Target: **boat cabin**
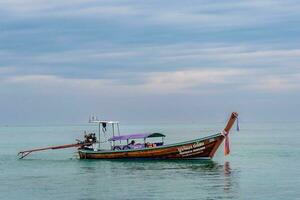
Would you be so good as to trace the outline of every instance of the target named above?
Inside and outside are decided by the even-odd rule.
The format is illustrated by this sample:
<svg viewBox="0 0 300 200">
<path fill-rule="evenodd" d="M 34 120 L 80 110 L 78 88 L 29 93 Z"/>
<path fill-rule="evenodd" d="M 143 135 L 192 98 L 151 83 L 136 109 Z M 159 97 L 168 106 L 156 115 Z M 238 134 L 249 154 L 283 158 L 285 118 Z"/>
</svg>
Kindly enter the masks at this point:
<svg viewBox="0 0 300 200">
<path fill-rule="evenodd" d="M 149 148 L 153 147 L 162 146 L 164 142 L 164 139 L 165 135 L 160 133 L 140 133 L 138 134 L 133 134 L 117 136 L 113 137 L 108 140 L 112 144 L 111 146 L 112 150 L 125 150 L 134 149 Z M 147 141 L 147 138 L 161 138 L 161 140 L 160 142 L 156 142 L 150 143 L 152 142 Z M 126 144 L 115 145 L 115 141 L 120 141 L 118 142 L 122 143 L 122 141 L 126 141 Z M 136 140 L 141 140 L 142 138 L 142 141 L 137 143 Z"/>
<path fill-rule="evenodd" d="M 164 139 L 165 135 L 161 133 L 142 133 L 134 134 L 120 135 L 119 121 L 94 120 L 92 122 L 91 120 L 88 122 L 98 124 L 98 137 L 95 143 L 95 144 L 98 143 L 98 146 L 96 148 L 93 144 L 93 149 L 96 150 L 100 150 L 101 144 L 103 143 L 110 142 L 110 146 L 111 150 L 123 150 L 136 149 L 149 148 L 153 147 L 162 146 L 164 143 Z M 160 138 L 160 142 L 153 142 L 148 138 Z M 112 136 L 111 138 L 107 139 L 106 138 L 109 133 L 108 134 L 108 129 L 110 126 L 111 130 L 112 131 L 109 131 Z M 118 142 L 118 144 L 115 143 Z"/>
</svg>

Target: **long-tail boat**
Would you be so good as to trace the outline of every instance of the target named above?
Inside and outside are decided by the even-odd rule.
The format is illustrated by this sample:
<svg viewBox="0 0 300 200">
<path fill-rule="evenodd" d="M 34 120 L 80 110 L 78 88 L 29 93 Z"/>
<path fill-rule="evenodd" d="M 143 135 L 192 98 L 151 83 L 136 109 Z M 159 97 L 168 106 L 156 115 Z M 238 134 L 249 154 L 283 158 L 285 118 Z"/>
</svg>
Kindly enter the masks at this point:
<svg viewBox="0 0 300 200">
<path fill-rule="evenodd" d="M 211 159 L 221 144 L 225 139 L 225 155 L 229 154 L 229 132 L 236 120 L 238 116 L 237 112 L 233 112 L 230 117 L 223 131 L 219 133 L 202 138 L 192 140 L 173 144 L 164 144 L 165 135 L 161 133 L 144 133 L 124 135 L 120 135 L 119 126 L 119 122 L 115 121 L 103 121 L 95 120 L 90 122 L 98 124 L 99 128 L 98 134 L 98 139 L 96 138 L 95 133 L 85 134 L 85 141 L 79 141 L 75 144 L 29 150 L 19 152 L 22 158 L 28 155 L 32 152 L 50 149 L 57 149 L 73 147 L 78 147 L 79 159 Z M 102 143 L 100 140 L 101 135 L 107 131 L 107 125 L 111 125 L 112 129 L 112 137 L 106 142 L 110 142 L 110 148 L 106 149 L 101 148 Z M 160 137 L 162 141 L 150 143 L 149 138 L 155 139 Z M 142 140 L 142 143 L 135 143 L 135 140 Z M 122 141 L 126 141 L 126 143 L 122 145 Z M 115 132 L 117 132 L 118 136 L 115 136 Z"/>
</svg>

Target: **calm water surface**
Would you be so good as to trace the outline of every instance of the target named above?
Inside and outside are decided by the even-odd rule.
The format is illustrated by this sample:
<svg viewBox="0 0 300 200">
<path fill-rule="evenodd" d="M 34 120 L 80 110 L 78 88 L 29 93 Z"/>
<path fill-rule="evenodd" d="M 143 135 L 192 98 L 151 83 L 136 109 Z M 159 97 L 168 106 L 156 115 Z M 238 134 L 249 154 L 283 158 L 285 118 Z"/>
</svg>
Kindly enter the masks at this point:
<svg viewBox="0 0 300 200">
<path fill-rule="evenodd" d="M 223 157 L 223 147 L 220 148 L 212 161 L 144 161 L 140 160 L 130 161 L 96 161 L 78 160 L 74 150 L 59 150 L 33 154 L 24 160 L 17 160 L 16 153 L 20 150 L 35 147 L 42 147 L 51 144 L 58 144 L 72 143 L 76 138 L 80 138 L 84 130 L 95 131 L 96 127 L 86 126 L 28 126 L 24 127 L 18 126 L 0 127 L 0 200 L 21 200 L 76 199 L 80 200 L 111 199 L 300 199 L 300 123 L 263 123 L 257 124 L 243 123 L 239 134 L 234 131 L 230 134 L 231 144 L 231 156 Z M 175 125 L 169 124 L 151 125 L 123 125 L 120 131 L 125 133 L 138 132 L 159 131 L 168 135 L 166 142 L 171 143 L 209 135 L 217 132 L 223 128 L 223 124 L 204 124 L 200 125 L 192 124 Z"/>
</svg>

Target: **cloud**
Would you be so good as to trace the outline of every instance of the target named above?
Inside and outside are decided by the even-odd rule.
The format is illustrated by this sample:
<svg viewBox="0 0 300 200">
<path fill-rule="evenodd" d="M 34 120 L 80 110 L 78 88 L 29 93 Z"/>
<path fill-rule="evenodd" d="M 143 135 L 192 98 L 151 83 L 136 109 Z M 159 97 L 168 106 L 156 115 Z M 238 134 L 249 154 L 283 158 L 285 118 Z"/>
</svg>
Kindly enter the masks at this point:
<svg viewBox="0 0 300 200">
<path fill-rule="evenodd" d="M 265 92 L 280 93 L 289 91 L 300 90 L 300 84 L 299 86 L 300 80 L 300 74 L 293 74 L 288 76 L 284 75 L 267 75 L 264 77 L 262 77 L 255 82 L 248 86 L 250 88 L 249 89 L 262 91 Z"/>
<path fill-rule="evenodd" d="M 300 89 L 299 83 L 300 81 L 300 73 L 280 73 L 274 72 L 270 73 L 270 71 L 265 69 L 246 69 L 222 67 L 224 68 L 200 68 L 184 69 L 163 72 L 159 71 L 145 72 L 129 72 L 125 74 L 126 79 L 122 76 L 115 76 L 103 78 L 71 78 L 54 75 L 39 74 L 31 75 L 15 75 L 11 74 L 0 78 L 0 85 L 3 88 L 21 88 L 30 92 L 40 93 L 39 92 L 52 94 L 56 93 L 67 94 L 82 94 L 89 95 L 100 92 L 108 94 L 112 96 L 118 96 L 122 95 L 126 96 L 174 94 L 209 94 L 222 95 L 220 94 L 236 91 L 243 93 L 249 92 L 255 94 L 262 92 L 271 93 L 281 93 L 292 92 Z M 5 71 L 11 71 L 8 67 Z"/>
<path fill-rule="evenodd" d="M 1 2 L 3 12 L 12 17 L 29 18 L 37 19 L 44 18 L 72 18 L 81 18 L 88 17 L 92 19 L 99 19 L 108 18 L 112 21 L 121 21 L 127 24 L 135 24 L 147 26 L 158 25 L 176 26 L 176 28 L 184 28 L 193 26 L 193 29 L 214 28 L 231 28 L 262 25 L 268 23 L 275 23 L 285 21 L 291 17 L 298 18 L 299 5 L 291 1 L 286 1 L 282 2 L 273 0 L 235 1 L 218 2 L 202 1 L 192 1 L 189 3 L 183 3 L 179 1 L 174 1 L 170 6 L 170 3 L 156 2 L 141 3 L 140 1 L 128 1 L 120 3 L 112 1 L 82 1 L 76 0 L 71 2 L 66 0 L 62 1 L 36 1 L 26 2 L 11 0 L 13 1 L 5 1 Z"/>
<path fill-rule="evenodd" d="M 16 68 L 15 70 L 15 67 L 1 66 L 0 67 L 0 74 L 5 74 L 15 72 Z"/>
<path fill-rule="evenodd" d="M 171 72 L 165 72 L 153 73 L 148 77 L 148 81 L 142 86 L 146 89 L 153 91 L 170 92 L 168 93 L 177 92 L 188 92 L 193 91 L 193 88 L 197 88 L 196 92 L 204 92 L 209 93 L 211 86 L 215 86 L 222 85 L 224 88 L 227 83 L 232 82 L 233 78 L 237 76 L 244 75 L 246 71 L 238 69 L 224 69 L 220 70 L 216 69 L 196 69 L 192 70 L 183 70 Z M 206 86 L 209 89 L 205 89 Z"/>
<path fill-rule="evenodd" d="M 89 93 L 95 91 L 115 91 L 121 93 L 131 93 L 138 92 L 142 94 L 149 93 L 188 93 L 192 92 L 201 93 L 209 93 L 211 88 L 211 87 L 221 85 L 221 84 L 225 85 L 234 81 L 234 77 L 245 74 L 245 70 L 231 69 L 217 70 L 205 69 L 195 70 L 183 70 L 171 72 L 157 72 L 141 74 L 140 77 L 143 81 L 135 84 L 125 84 L 121 81 L 117 79 L 89 79 L 67 78 L 51 75 L 22 75 L 9 77 L 2 80 L 2 84 L 9 86 L 17 85 L 30 86 L 33 90 L 45 88 L 50 92 L 61 91 L 83 91 L 83 93 Z M 210 88 L 204 88 L 208 86 Z"/>
<path fill-rule="evenodd" d="M 238 44 L 238 45 L 222 43 L 220 44 L 197 44 L 188 43 L 184 44 L 172 45 L 161 46 L 158 50 L 161 54 L 163 59 L 170 61 L 192 60 L 194 61 L 203 59 L 208 60 L 222 62 L 223 66 L 226 61 L 226 65 L 239 63 L 240 64 L 244 63 L 259 64 L 268 63 L 271 61 L 276 61 L 280 60 L 286 63 L 290 64 L 291 61 L 295 61 L 299 62 L 300 52 L 300 48 L 295 48 L 287 49 L 284 47 L 277 47 L 273 44 L 254 45 L 252 44 Z"/>
<path fill-rule="evenodd" d="M 148 23 L 161 24 L 168 26 L 176 26 L 177 29 L 185 29 L 188 27 L 194 30 L 201 30 L 204 32 L 208 32 L 213 30 L 217 30 L 244 28 L 262 27 L 266 25 L 270 26 L 278 23 L 282 23 L 288 21 L 292 18 L 298 18 L 300 14 L 296 11 L 299 10 L 299 5 L 293 1 L 286 1 L 282 2 L 274 0 L 256 0 L 252 1 L 225 1 L 227 2 L 219 1 L 196 1 L 182 5 L 178 2 L 171 5 L 168 4 L 168 8 L 162 6 L 162 8 L 157 8 L 153 15 L 149 14 L 146 9 Z"/>
<path fill-rule="evenodd" d="M 253 69 L 272 68 L 276 72 L 287 71 L 289 70 L 295 72 L 299 71 L 300 53 L 300 49 L 291 47 L 289 48 L 272 44 L 254 45 L 256 44 L 238 44 L 222 43 L 218 44 L 210 43 L 203 44 L 197 43 L 179 43 L 177 44 L 169 44 L 138 46 L 129 46 L 121 47 L 119 46 L 98 44 L 89 48 L 85 47 L 80 49 L 69 50 L 54 52 L 50 51 L 21 53 L 12 51 L 3 52 L 1 58 L 3 64 L 16 66 L 21 71 L 25 71 L 30 74 L 41 74 L 49 71 L 52 74 L 63 76 L 66 74 L 73 74 L 73 72 L 78 72 L 75 77 L 80 78 L 89 74 L 96 78 L 98 74 L 102 77 L 111 76 L 113 71 L 113 76 L 117 76 L 123 73 L 132 72 L 155 72 L 159 71 L 164 72 L 170 72 L 183 69 L 197 69 L 210 67 L 213 68 L 240 68 L 244 69 L 249 68 Z"/>
<path fill-rule="evenodd" d="M 53 75 L 19 75 L 17 76 L 13 76 L 6 78 L 2 80 L 2 84 L 5 84 L 5 86 L 19 86 L 30 87 L 32 91 L 41 89 L 47 92 L 53 93 L 58 92 L 67 92 L 71 90 L 73 91 L 79 91 L 86 94 L 96 90 L 99 89 L 103 90 L 105 88 L 109 89 L 114 86 L 115 82 L 111 80 L 93 79 L 84 79 L 64 78 Z"/>
<path fill-rule="evenodd" d="M 90 17 L 103 18 L 108 17 L 129 16 L 137 14 L 137 10 L 131 5 L 116 5 L 112 3 L 108 3 L 96 1 L 85 1 L 75 0 L 71 2 L 67 1 L 38 1 L 24 2 L 11 0 L 13 1 L 5 1 L 0 3 L 3 5 L 2 10 L 10 16 L 19 18 L 20 17 L 29 19 L 42 18 L 48 18 L 75 17 L 73 18 L 82 17 Z"/>
<path fill-rule="evenodd" d="M 105 90 L 112 87 L 116 90 L 150 92 L 163 93 L 167 91 L 174 93 L 181 92 L 223 92 L 227 84 L 234 84 L 249 90 L 259 89 L 259 91 L 288 91 L 296 89 L 295 83 L 297 79 L 294 74 L 300 74 L 300 50 L 273 45 L 235 45 L 224 43 L 208 43 L 204 44 L 192 43 L 180 43 L 171 45 L 151 45 L 143 47 L 137 46 L 120 48 L 112 45 L 104 49 L 95 47 L 90 49 L 70 50 L 59 52 L 43 52 L 24 55 L 16 53 L 8 53 L 2 52 L 2 62 L 15 67 L 11 69 L 6 67 L 5 71 L 11 70 L 10 74 L 2 72 L 2 77 L 10 77 L 10 81 L 16 83 L 22 81 L 28 83 L 37 79 L 58 85 L 68 85 L 68 87 L 81 87 L 92 88 L 101 87 Z M 279 87 L 271 86 L 280 82 L 283 86 Z M 289 79 L 294 80 L 290 83 Z"/>
<path fill-rule="evenodd" d="M 77 104 L 72 105 L 69 110 L 89 104 L 94 110 L 94 104 L 103 103 L 110 104 L 112 100 L 117 104 L 122 103 L 121 109 L 132 102 L 130 113 L 138 105 L 147 109 L 151 103 L 154 109 L 160 104 L 159 114 L 168 113 L 167 104 L 172 101 L 174 110 L 178 111 L 177 100 L 180 99 L 184 111 L 184 105 L 191 103 L 190 98 L 194 101 L 193 108 L 198 105 L 198 99 L 206 98 L 202 105 L 211 103 L 210 109 L 215 111 L 219 100 L 239 93 L 237 102 L 248 106 L 251 97 L 257 101 L 270 102 L 277 98 L 279 106 L 283 94 L 293 96 L 295 106 L 297 102 L 300 67 L 299 28 L 298 24 L 300 4 L 296 1 L 258 0 L 199 1 L 193 0 L 186 2 L 176 0 L 171 3 L 164 1 L 142 1 L 132 0 L 124 1 L 88 0 L 84 1 L 78 0 L 68 1 L 64 0 L 0 1 L 0 64 L 0 86 L 2 109 L 9 108 L 14 109 L 16 104 L 20 106 L 15 112 L 22 114 L 23 107 L 28 107 L 28 113 L 32 113 L 31 109 L 33 98 L 36 105 L 43 101 L 46 106 L 53 101 L 53 108 L 59 107 L 63 109 L 78 99 Z M 231 101 L 218 107 L 230 107 Z M 23 101 L 27 101 L 27 106 L 23 106 Z M 35 110 L 43 110 L 37 106 Z M 262 95 L 267 98 L 261 100 Z M 153 102 L 153 97 L 158 100 Z"/>
<path fill-rule="evenodd" d="M 5 66 L 0 66 L 0 82 L 1 84 L 1 79 L 6 78 L 10 76 L 14 76 L 16 72 L 17 68 L 10 66 L 11 67 Z"/>
</svg>

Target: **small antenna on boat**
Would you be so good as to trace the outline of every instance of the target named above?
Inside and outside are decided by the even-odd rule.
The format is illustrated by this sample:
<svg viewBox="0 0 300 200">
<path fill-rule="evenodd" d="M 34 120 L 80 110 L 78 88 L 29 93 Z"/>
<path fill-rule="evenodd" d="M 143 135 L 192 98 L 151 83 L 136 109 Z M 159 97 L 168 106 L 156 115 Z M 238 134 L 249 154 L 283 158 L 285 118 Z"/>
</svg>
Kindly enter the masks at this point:
<svg viewBox="0 0 300 200">
<path fill-rule="evenodd" d="M 97 116 L 93 114 L 89 116 L 89 123 L 96 122 L 94 121 L 99 121 L 99 120 L 98 116 Z"/>
</svg>

